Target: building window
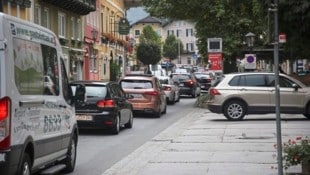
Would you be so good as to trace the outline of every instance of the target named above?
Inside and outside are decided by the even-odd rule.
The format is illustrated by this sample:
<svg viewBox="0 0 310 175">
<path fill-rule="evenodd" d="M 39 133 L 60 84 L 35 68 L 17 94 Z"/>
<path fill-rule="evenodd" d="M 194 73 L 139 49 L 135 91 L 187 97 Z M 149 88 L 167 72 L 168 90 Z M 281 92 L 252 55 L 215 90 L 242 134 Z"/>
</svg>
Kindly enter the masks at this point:
<svg viewBox="0 0 310 175">
<path fill-rule="evenodd" d="M 139 37 L 140 35 L 140 30 L 135 30 L 135 37 Z"/>
<path fill-rule="evenodd" d="M 177 37 L 180 37 L 182 33 L 182 30 L 178 29 L 177 32 Z"/>
<path fill-rule="evenodd" d="M 48 8 L 44 8 L 43 14 L 42 17 L 43 18 L 42 21 L 42 26 L 47 27 L 45 28 L 50 28 L 49 13 L 49 9 Z"/>
<path fill-rule="evenodd" d="M 90 66 L 90 70 L 93 72 L 97 71 L 97 64 L 98 66 L 97 61 L 97 53 L 95 49 L 92 49 L 91 62 Z"/>
<path fill-rule="evenodd" d="M 81 19 L 77 19 L 76 24 L 76 36 L 77 40 L 81 40 L 81 27 L 82 29 L 81 23 Z"/>
<path fill-rule="evenodd" d="M 167 32 L 167 36 L 174 35 L 174 30 L 168 30 Z"/>
<path fill-rule="evenodd" d="M 59 12 L 58 15 L 58 33 L 59 37 L 65 38 L 66 36 L 66 31 L 65 33 L 66 29 L 66 17 L 64 13 Z"/>
<path fill-rule="evenodd" d="M 71 29 L 71 39 L 73 39 L 73 41 L 76 37 L 76 27 L 78 27 L 74 25 L 76 25 L 75 18 L 73 17 L 71 17 L 71 27 L 70 25 Z"/>
<path fill-rule="evenodd" d="M 41 7 L 39 5 L 35 5 L 34 10 L 34 23 L 41 25 Z"/>
<path fill-rule="evenodd" d="M 187 37 L 192 36 L 193 36 L 193 29 L 186 29 L 186 35 Z"/>
<path fill-rule="evenodd" d="M 193 52 L 194 50 L 193 46 L 194 48 L 194 44 L 192 43 L 188 43 L 187 42 L 186 47 L 187 52 Z"/>
</svg>

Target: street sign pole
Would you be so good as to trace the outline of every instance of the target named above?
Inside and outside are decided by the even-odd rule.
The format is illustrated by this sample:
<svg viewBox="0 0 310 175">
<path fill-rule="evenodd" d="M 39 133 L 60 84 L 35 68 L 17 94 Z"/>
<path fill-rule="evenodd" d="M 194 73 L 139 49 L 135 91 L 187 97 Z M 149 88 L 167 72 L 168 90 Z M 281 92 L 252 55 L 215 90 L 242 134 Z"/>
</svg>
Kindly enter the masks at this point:
<svg viewBox="0 0 310 175">
<path fill-rule="evenodd" d="M 283 175 L 283 167 L 282 148 L 282 143 L 281 124 L 280 108 L 280 104 L 279 75 L 279 41 L 278 22 L 278 0 L 275 0 L 273 5 L 273 9 L 271 9 L 274 13 L 274 54 L 275 74 L 275 89 L 276 115 L 276 124 L 277 144 L 277 151 L 278 169 L 278 175 Z"/>
</svg>

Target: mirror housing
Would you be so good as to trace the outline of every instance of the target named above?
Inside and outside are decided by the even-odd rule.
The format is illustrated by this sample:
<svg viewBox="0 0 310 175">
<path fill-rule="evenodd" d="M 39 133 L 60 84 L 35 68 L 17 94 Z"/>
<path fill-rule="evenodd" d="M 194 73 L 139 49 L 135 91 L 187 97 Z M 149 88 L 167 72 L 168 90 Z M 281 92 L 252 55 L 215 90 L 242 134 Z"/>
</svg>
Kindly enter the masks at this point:
<svg viewBox="0 0 310 175">
<path fill-rule="evenodd" d="M 75 103 L 78 105 L 83 105 L 86 101 L 86 89 L 84 85 L 79 84 L 76 86 L 75 95 Z"/>
</svg>

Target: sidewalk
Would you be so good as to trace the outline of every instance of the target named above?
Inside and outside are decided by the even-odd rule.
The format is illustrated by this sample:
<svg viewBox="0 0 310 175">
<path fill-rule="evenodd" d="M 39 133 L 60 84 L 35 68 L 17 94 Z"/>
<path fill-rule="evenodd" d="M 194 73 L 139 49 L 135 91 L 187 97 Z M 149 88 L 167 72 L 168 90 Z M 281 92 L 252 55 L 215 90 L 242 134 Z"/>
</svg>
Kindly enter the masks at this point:
<svg viewBox="0 0 310 175">
<path fill-rule="evenodd" d="M 265 115 L 254 115 L 246 116 L 245 121 L 233 122 L 227 121 L 224 116 L 211 113 L 206 109 L 198 108 L 194 108 L 189 114 L 178 121 L 146 143 L 125 158 L 114 165 L 101 175 L 195 175 L 277 175 L 277 170 L 270 167 L 277 166 L 275 154 L 276 150 L 273 146 L 276 142 L 276 127 L 275 114 Z M 303 136 L 310 135 L 310 121 L 300 115 L 287 115 L 281 114 L 283 119 L 281 123 L 282 129 L 282 141 L 286 141 L 290 138 L 294 138 L 298 136 Z M 297 174 L 301 172 L 301 166 L 296 166 L 288 170 L 289 174 Z"/>
</svg>

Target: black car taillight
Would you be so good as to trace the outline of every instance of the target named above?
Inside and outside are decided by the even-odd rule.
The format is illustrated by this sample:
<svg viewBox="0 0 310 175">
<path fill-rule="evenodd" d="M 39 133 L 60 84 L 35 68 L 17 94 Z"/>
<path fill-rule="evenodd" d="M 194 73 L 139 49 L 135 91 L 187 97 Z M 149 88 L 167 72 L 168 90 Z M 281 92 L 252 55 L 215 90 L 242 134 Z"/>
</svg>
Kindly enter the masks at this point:
<svg viewBox="0 0 310 175">
<path fill-rule="evenodd" d="M 4 150 L 9 149 L 10 145 L 10 116 L 11 102 L 9 98 L 7 97 L 6 97 L 0 100 L 0 150 Z"/>
<path fill-rule="evenodd" d="M 189 86 L 194 86 L 195 82 L 192 80 L 187 80 L 185 83 Z"/>
<path fill-rule="evenodd" d="M 112 100 L 101 100 L 96 103 L 97 105 L 97 107 L 104 108 L 111 108 L 115 107 L 115 102 Z"/>
</svg>

